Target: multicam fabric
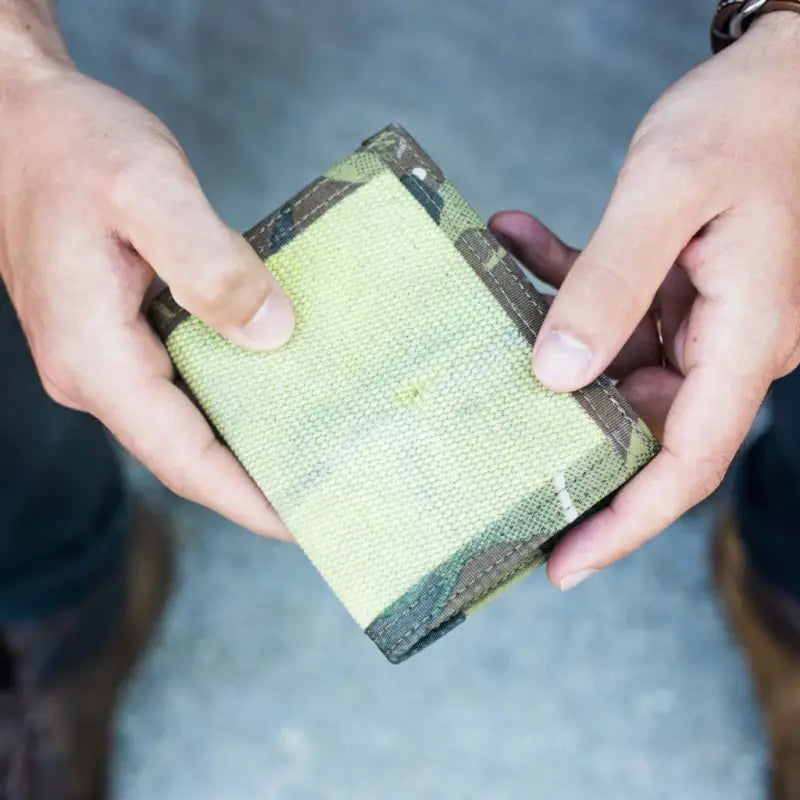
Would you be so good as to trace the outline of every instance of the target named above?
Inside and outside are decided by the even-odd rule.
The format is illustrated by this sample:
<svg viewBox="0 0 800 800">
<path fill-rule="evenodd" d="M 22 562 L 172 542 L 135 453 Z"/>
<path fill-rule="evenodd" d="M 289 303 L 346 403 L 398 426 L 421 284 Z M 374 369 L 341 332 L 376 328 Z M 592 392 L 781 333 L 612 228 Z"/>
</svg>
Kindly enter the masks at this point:
<svg viewBox="0 0 800 800">
<path fill-rule="evenodd" d="M 542 563 L 559 535 L 605 500 L 654 456 L 659 445 L 606 378 L 573 395 L 554 395 L 531 377 L 529 355 L 546 309 L 539 293 L 418 144 L 399 126 L 389 126 L 245 235 L 293 299 L 298 324 L 292 341 L 275 353 L 250 353 L 233 346 L 177 306 L 167 291 L 152 304 L 151 320 L 164 339 L 178 371 L 203 411 L 284 519 L 303 548 L 359 624 L 393 664 L 440 638 L 501 590 Z"/>
</svg>

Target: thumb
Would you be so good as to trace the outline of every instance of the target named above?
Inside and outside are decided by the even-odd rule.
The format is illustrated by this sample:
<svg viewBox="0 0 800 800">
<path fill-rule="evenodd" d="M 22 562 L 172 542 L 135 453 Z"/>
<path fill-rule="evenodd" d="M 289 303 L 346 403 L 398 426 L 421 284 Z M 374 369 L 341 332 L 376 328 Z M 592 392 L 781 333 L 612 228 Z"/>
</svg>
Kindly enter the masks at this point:
<svg viewBox="0 0 800 800">
<path fill-rule="evenodd" d="M 554 391 L 575 391 L 593 380 L 611 363 L 648 311 L 658 288 L 683 248 L 707 220 L 703 218 L 707 205 L 699 186 L 685 174 L 682 167 L 669 164 L 656 154 L 632 152 L 618 181 L 600 225 L 586 248 L 569 271 L 544 323 L 533 352 L 533 368 L 538 379 Z"/>
<path fill-rule="evenodd" d="M 213 210 L 190 167 L 177 152 L 166 165 L 137 167 L 131 175 L 120 178 L 113 196 L 118 230 L 169 287 L 177 302 L 235 344 L 253 350 L 276 349 L 288 340 L 294 327 L 294 316 L 290 300 L 245 239 L 223 223 Z"/>
</svg>

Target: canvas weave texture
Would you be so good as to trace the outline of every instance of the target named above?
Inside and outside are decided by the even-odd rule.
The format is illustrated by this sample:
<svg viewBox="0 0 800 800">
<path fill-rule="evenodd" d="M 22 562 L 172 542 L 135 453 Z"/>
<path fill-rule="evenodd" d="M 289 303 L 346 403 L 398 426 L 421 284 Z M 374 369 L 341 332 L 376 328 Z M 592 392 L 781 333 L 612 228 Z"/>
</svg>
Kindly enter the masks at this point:
<svg viewBox="0 0 800 800">
<path fill-rule="evenodd" d="M 245 235 L 295 303 L 297 326 L 292 340 L 277 352 L 252 353 L 236 347 L 179 308 L 167 291 L 151 307 L 151 321 L 161 334 L 178 371 L 209 420 L 278 511 L 297 540 L 358 623 L 392 663 L 401 661 L 446 633 L 496 593 L 544 561 L 556 536 L 611 495 L 657 453 L 658 443 L 606 378 L 574 395 L 553 394 L 531 376 L 529 353 L 545 311 L 544 303 L 524 273 L 408 133 L 395 124 L 381 132 Z"/>
</svg>

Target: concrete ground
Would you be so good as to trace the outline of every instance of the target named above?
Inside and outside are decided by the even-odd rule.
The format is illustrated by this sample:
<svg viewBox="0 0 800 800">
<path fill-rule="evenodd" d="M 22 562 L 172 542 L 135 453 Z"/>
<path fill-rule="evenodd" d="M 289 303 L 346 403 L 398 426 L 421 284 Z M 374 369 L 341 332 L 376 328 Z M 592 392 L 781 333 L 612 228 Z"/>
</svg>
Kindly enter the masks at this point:
<svg viewBox="0 0 800 800">
<path fill-rule="evenodd" d="M 714 606 L 705 565 L 710 511 L 700 509 L 643 550 L 569 595 L 559 596 L 539 573 L 505 595 L 435 647 L 401 667 L 390 667 L 348 617 L 297 549 L 257 539 L 195 507 L 179 502 L 140 476 L 140 483 L 175 514 L 182 529 L 178 584 L 160 640 L 131 687 L 120 722 L 116 785 L 119 799 L 204 800 L 434 798 L 507 798 L 749 800 L 762 797 L 764 754 L 755 708 L 743 668 Z M 60 9 L 76 58 L 86 70 L 136 96 L 161 115 L 178 135 L 219 211 L 237 228 L 247 227 L 389 120 L 400 120 L 421 140 L 483 215 L 502 207 L 523 207 L 539 214 L 569 241 L 583 242 L 596 224 L 636 122 L 664 88 L 705 55 L 711 0 L 662 3 L 523 0 L 452 2 L 341 0 L 62 0 Z"/>
</svg>

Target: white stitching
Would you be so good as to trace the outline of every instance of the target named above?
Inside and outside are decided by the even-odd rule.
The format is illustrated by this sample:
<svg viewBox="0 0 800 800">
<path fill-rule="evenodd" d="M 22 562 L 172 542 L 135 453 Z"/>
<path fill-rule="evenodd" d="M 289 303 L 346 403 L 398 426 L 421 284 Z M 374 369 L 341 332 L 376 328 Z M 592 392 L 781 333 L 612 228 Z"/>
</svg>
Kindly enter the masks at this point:
<svg viewBox="0 0 800 800">
<path fill-rule="evenodd" d="M 297 226 L 301 224 L 314 213 L 328 204 L 330 204 L 352 187 L 359 184 L 349 183 L 333 194 L 324 201 L 311 209 L 302 217 L 298 220 L 293 220 L 292 224 L 289 229 L 289 232 L 293 232 Z M 313 187 L 295 199 L 288 202 L 293 206 L 296 205 L 309 198 L 319 190 L 329 179 L 324 176 Z M 280 210 L 267 217 L 262 226 L 253 234 L 253 238 L 260 236 L 277 218 L 281 212 Z"/>
<path fill-rule="evenodd" d="M 449 599 L 449 604 L 463 596 L 477 583 L 531 542 L 531 540 L 522 541 L 508 553 L 487 567 Z M 441 589 L 445 582 L 441 581 L 421 596 L 379 633 L 378 638 L 384 643 L 389 632 L 425 599 Z M 353 186 L 359 184 L 349 183 L 311 209 L 298 220 L 294 220 L 289 229 L 290 233 L 321 208 L 333 205 L 336 200 Z M 524 326 L 536 337 L 536 332 L 529 324 L 491 270 L 484 270 L 491 278 Z M 505 261 L 500 259 L 501 265 L 542 315 L 546 313 L 539 300 L 529 292 Z M 435 614 L 430 613 L 396 641 L 388 653 L 395 654 L 418 629 L 432 620 Z M 292 201 L 292 205 L 299 204 L 313 195 L 326 183 L 324 176 L 316 185 Z M 635 430 L 633 421 L 605 387 L 599 384 L 600 388 L 626 420 L 631 424 L 631 431 Z M 254 238 L 260 236 L 277 217 L 280 211 L 272 214 L 254 234 Z M 495 247 L 486 237 L 483 231 L 477 230 L 484 244 L 491 251 L 495 251 Z M 421 187 L 423 192 L 432 203 L 436 200 L 424 182 Z M 575 479 L 578 480 L 590 472 L 600 462 L 600 458 Z M 613 431 L 603 421 L 603 427 L 622 448 L 622 443 L 617 440 Z M 479 262 L 481 257 L 467 240 L 466 246 Z M 382 160 L 396 163 L 389 154 L 377 153 Z M 602 419 L 589 397 L 583 394 L 589 404 Z M 492 585 L 484 591 L 492 590 Z"/>
<path fill-rule="evenodd" d="M 529 324 L 519 309 L 505 291 L 491 270 L 487 270 L 483 272 L 489 276 L 506 299 L 521 323 L 536 337 L 537 333 Z M 578 391 L 597 415 L 602 424 L 605 431 L 624 452 L 626 447 L 613 430 L 605 421 L 588 394 L 582 390 Z M 500 258 L 500 264 L 542 315 L 546 314 L 539 300 L 531 294 L 504 260 Z M 634 422 L 619 403 L 602 383 L 596 384 L 630 425 L 631 432 L 642 438 Z M 481 238 L 484 245 L 491 251 L 496 251 L 493 243 L 487 239 L 484 230 L 475 229 Z M 435 200 L 426 184 L 422 184 L 420 188 L 429 200 L 434 204 Z M 481 257 L 467 240 L 466 245 L 479 263 Z"/>
<path fill-rule="evenodd" d="M 519 550 L 532 543 L 530 539 L 520 542 L 510 551 L 488 566 L 468 583 L 451 596 L 448 600 L 448 606 L 464 595 L 477 583 L 501 564 L 513 557 Z M 424 593 L 415 601 L 407 607 L 376 636 L 376 643 L 387 644 L 386 638 L 392 629 L 425 600 L 443 587 L 447 581 L 441 580 Z M 429 613 L 409 630 L 404 636 L 393 644 L 390 653 L 395 653 L 414 632 L 434 618 L 435 613 Z M 594 470 L 605 457 L 601 455 L 573 480 L 577 482 Z M 544 545 L 548 539 L 544 537 L 536 546 Z M 485 591 L 489 591 L 493 587 L 489 586 Z"/>
<path fill-rule="evenodd" d="M 587 392 L 583 390 L 578 390 L 597 416 L 606 432 L 623 451 L 626 449 L 623 443 L 612 428 L 607 423 Z M 511 306 L 521 323 L 536 337 L 537 333 L 531 326 L 506 292 L 491 270 L 485 270 Z M 500 264 L 506 272 L 516 283 L 541 314 L 546 314 L 537 298 L 529 293 L 518 277 L 502 258 Z M 618 402 L 602 384 L 598 383 L 597 385 L 630 425 L 632 431 L 635 430 L 633 421 L 625 412 Z M 491 242 L 487 241 L 483 231 L 478 231 L 482 238 L 484 245 L 493 249 Z M 480 259 L 479 255 L 467 242 L 467 246 L 476 258 Z"/>
</svg>

